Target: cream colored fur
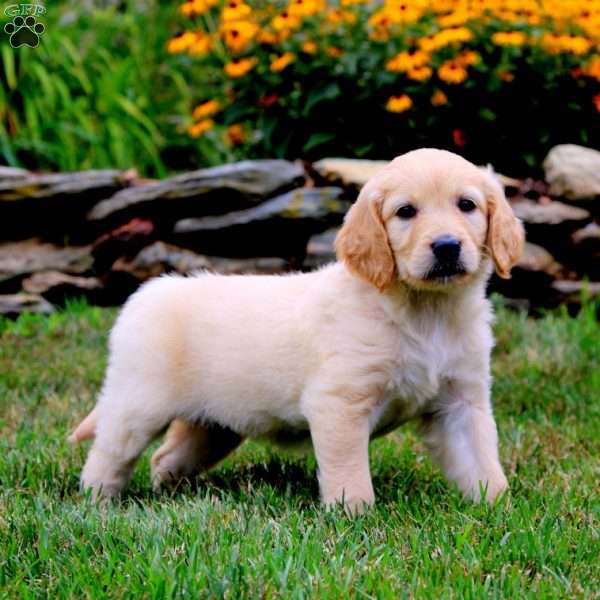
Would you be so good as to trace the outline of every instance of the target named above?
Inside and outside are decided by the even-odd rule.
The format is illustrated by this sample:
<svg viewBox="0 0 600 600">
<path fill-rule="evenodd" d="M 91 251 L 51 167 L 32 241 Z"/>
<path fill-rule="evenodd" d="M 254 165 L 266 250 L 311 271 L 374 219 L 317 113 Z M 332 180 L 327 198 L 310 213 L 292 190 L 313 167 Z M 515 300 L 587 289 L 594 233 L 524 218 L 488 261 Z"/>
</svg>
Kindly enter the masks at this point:
<svg viewBox="0 0 600 600">
<path fill-rule="evenodd" d="M 369 440 L 410 419 L 421 420 L 432 457 L 465 495 L 478 501 L 482 486 L 490 502 L 508 486 L 498 458 L 497 436 L 490 398 L 491 307 L 483 292 L 493 264 L 504 277 L 519 257 L 524 235 L 493 175 L 448 152 L 426 149 L 400 156 L 366 185 L 348 216 L 336 243 L 340 261 L 313 273 L 278 276 L 221 276 L 203 273 L 192 277 L 162 277 L 145 284 L 125 305 L 111 333 L 109 366 L 97 406 L 72 435 L 75 442 L 96 435 L 82 474 L 82 484 L 96 495 L 115 496 L 126 486 L 138 455 L 168 425 L 166 440 L 151 459 L 154 485 L 209 468 L 246 438 L 267 439 L 287 446 L 310 435 L 318 463 L 321 497 L 327 506 L 342 501 L 351 512 L 374 503 L 368 456 Z M 426 279 L 433 260 L 431 243 L 441 235 L 453 235 L 462 242 L 461 258 L 467 273 L 447 280 Z M 408 201 L 419 211 L 412 220 L 399 219 L 395 212 Z M 457 199 L 466 195 L 478 205 L 473 213 L 458 210 Z"/>
</svg>

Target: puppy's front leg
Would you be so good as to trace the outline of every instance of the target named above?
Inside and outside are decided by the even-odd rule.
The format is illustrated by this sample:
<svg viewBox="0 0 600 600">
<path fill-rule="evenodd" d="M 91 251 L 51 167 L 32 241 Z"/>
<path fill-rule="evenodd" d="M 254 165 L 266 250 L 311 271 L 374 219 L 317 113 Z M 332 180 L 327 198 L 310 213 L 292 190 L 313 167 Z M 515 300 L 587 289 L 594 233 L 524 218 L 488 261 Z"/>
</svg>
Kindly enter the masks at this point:
<svg viewBox="0 0 600 600">
<path fill-rule="evenodd" d="M 464 382 L 453 380 L 442 393 L 438 410 L 424 420 L 425 430 L 425 441 L 434 459 L 440 466 L 448 479 L 456 484 L 466 497 L 479 501 L 481 496 L 480 489 L 485 488 L 485 499 L 491 502 L 509 486 L 499 461 L 498 452 L 498 439 L 496 425 L 493 415 L 487 384 L 480 382 Z"/>
<path fill-rule="evenodd" d="M 343 402 L 336 399 L 327 399 L 327 408 L 313 413 L 309 420 L 311 435 L 318 465 L 318 476 L 322 500 L 328 507 L 342 502 L 349 513 L 358 513 L 374 503 L 374 493 L 370 474 L 368 448 L 370 435 L 368 417 L 362 414 L 353 413 Z"/>
</svg>

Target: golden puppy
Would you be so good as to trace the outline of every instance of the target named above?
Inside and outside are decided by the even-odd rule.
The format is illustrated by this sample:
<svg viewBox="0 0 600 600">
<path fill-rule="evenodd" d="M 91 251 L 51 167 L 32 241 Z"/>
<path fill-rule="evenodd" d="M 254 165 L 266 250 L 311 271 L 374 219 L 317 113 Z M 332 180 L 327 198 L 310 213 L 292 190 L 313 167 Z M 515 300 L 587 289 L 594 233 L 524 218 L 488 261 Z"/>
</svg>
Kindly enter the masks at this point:
<svg viewBox="0 0 600 600">
<path fill-rule="evenodd" d="M 208 468 L 228 454 L 246 437 L 265 439 L 288 446 L 310 436 L 318 463 L 321 496 L 327 505 L 343 501 L 351 512 L 374 502 L 368 455 L 369 440 L 412 418 L 423 421 L 427 446 L 447 477 L 467 496 L 479 500 L 481 485 L 490 501 L 508 486 L 498 458 L 496 427 L 490 400 L 491 308 L 483 293 L 493 264 L 501 277 L 508 277 L 523 248 L 523 232 L 493 175 L 446 151 L 423 149 L 398 157 L 367 183 L 345 221 L 335 244 L 340 261 L 313 273 L 282 276 L 221 276 L 203 273 L 193 277 L 163 277 L 145 284 L 125 305 L 111 333 L 109 370 L 96 407 L 71 436 L 76 441 L 96 435 L 82 474 L 83 487 L 105 496 L 117 495 L 127 483 L 137 458 L 155 436 L 170 424 L 165 441 L 151 459 L 155 485 Z"/>
</svg>

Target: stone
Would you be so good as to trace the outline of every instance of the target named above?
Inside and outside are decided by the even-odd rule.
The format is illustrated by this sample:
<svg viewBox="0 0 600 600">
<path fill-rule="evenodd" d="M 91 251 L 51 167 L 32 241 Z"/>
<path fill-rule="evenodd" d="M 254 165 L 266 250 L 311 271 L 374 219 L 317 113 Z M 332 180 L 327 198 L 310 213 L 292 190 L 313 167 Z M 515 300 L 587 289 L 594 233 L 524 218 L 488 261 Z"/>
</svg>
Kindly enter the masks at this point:
<svg viewBox="0 0 600 600">
<path fill-rule="evenodd" d="M 0 315 L 10 318 L 14 318 L 22 313 L 51 314 L 55 309 L 51 304 L 39 295 L 24 293 L 10 294 L 0 295 Z"/>
<path fill-rule="evenodd" d="M 361 188 L 368 180 L 379 172 L 390 161 L 380 160 L 348 159 L 343 158 L 325 158 L 312 165 L 315 170 L 323 177 L 331 181 L 341 180 L 344 185 L 352 185 Z"/>
<path fill-rule="evenodd" d="M 600 152 L 591 148 L 571 144 L 557 145 L 551 149 L 544 161 L 545 178 L 549 184 L 550 194 L 560 196 L 572 201 L 579 201 L 592 199 L 600 195 Z"/>
<path fill-rule="evenodd" d="M 86 241 L 87 230 L 81 226 L 87 213 L 97 202 L 111 196 L 131 183 L 126 173 L 114 170 L 103 170 L 71 173 L 37 174 L 29 172 L 26 176 L 8 177 L 0 178 L 0 240 L 14 240 L 39 237 L 52 241 L 62 241 L 66 235 L 73 241 L 79 242 Z"/>
<path fill-rule="evenodd" d="M 99 203 L 88 213 L 87 219 L 98 227 L 116 226 L 124 223 L 135 217 L 152 219 L 159 231 L 169 231 L 174 221 L 183 217 L 194 217 L 227 213 L 257 205 L 274 195 L 303 184 L 305 180 L 304 170 L 301 165 L 282 160 L 245 161 L 186 173 L 154 183 L 126 189 Z"/>
<path fill-rule="evenodd" d="M 322 233 L 316 234 L 311 237 L 308 242 L 307 249 L 306 258 L 304 262 L 304 267 L 311 269 L 315 269 L 326 264 L 336 261 L 335 240 L 340 228 L 332 228 Z"/>
<path fill-rule="evenodd" d="M 538 245 L 526 242 L 524 246 L 524 251 L 519 261 L 516 266 L 521 269 L 529 271 L 543 272 L 553 277 L 557 276 L 564 271 L 564 267 L 556 261 L 550 252 Z"/>
<path fill-rule="evenodd" d="M 221 216 L 180 220 L 175 225 L 171 241 L 177 245 L 192 249 L 202 254 L 225 257 L 280 257 L 292 260 L 294 267 L 303 261 L 308 240 L 311 236 L 341 224 L 349 205 L 343 198 L 343 190 L 336 187 L 323 188 L 300 188 L 267 201 L 248 210 L 234 212 Z"/>
<path fill-rule="evenodd" d="M 101 298 L 101 293 L 103 286 L 100 280 L 94 277 L 84 277 L 71 275 L 57 271 L 44 271 L 35 273 L 23 281 L 23 290 L 28 293 L 35 295 L 41 296 L 53 304 L 64 305 L 67 298 L 78 298 L 83 297 L 92 303 L 97 303 Z"/>
<path fill-rule="evenodd" d="M 62 247 L 54 244 L 44 243 L 37 238 L 18 242 L 11 242 L 0 244 L 0 292 L 5 293 L 15 293 L 20 289 L 22 279 L 35 272 L 47 270 L 57 270 L 72 274 L 81 274 L 87 272 L 92 266 L 91 246 L 70 246 Z"/>
<path fill-rule="evenodd" d="M 134 256 L 145 246 L 151 243 L 155 238 L 155 228 L 153 222 L 149 220 L 136 218 L 123 225 L 103 235 L 95 241 L 92 247 L 92 253 L 94 260 L 94 267 L 97 272 L 103 272 L 110 268 L 114 261 L 123 256 L 130 258 Z"/>
<path fill-rule="evenodd" d="M 538 202 L 524 198 L 511 203 L 514 212 L 517 217 L 523 221 L 525 225 L 559 225 L 567 223 L 573 223 L 576 228 L 591 217 L 590 213 L 584 209 L 566 204 L 558 201 Z"/>
</svg>

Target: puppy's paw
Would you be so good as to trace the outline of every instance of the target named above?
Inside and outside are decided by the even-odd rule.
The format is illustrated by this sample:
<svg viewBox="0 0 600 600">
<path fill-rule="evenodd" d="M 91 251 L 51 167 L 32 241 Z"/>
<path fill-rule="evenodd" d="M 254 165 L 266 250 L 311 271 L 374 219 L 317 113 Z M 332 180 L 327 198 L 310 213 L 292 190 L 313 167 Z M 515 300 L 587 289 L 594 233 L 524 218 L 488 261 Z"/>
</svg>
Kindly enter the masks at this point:
<svg viewBox="0 0 600 600">
<path fill-rule="evenodd" d="M 110 457 L 104 455 L 96 451 L 91 451 L 81 475 L 81 486 L 83 491 L 91 490 L 91 496 L 94 501 L 102 499 L 110 499 L 118 497 L 127 484 L 129 479 L 129 469 L 121 470 L 115 469 Z"/>
<path fill-rule="evenodd" d="M 508 482 L 504 474 L 500 474 L 495 477 L 485 480 L 486 481 L 481 480 L 474 483 L 464 493 L 465 497 L 477 503 L 484 499 L 490 504 L 494 503 L 502 494 L 508 490 Z"/>
<path fill-rule="evenodd" d="M 346 496 L 342 497 L 336 497 L 329 499 L 322 499 L 327 509 L 333 509 L 342 505 L 346 513 L 350 516 L 354 516 L 365 513 L 370 507 L 374 505 L 375 501 L 374 495 L 356 495 Z"/>
</svg>

